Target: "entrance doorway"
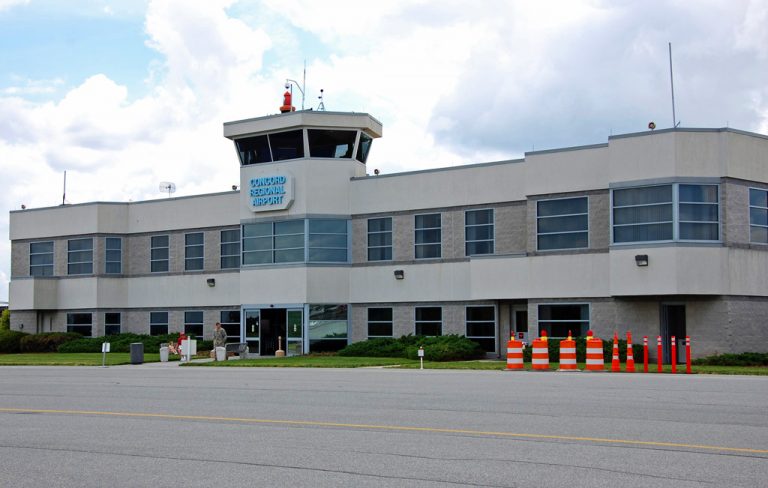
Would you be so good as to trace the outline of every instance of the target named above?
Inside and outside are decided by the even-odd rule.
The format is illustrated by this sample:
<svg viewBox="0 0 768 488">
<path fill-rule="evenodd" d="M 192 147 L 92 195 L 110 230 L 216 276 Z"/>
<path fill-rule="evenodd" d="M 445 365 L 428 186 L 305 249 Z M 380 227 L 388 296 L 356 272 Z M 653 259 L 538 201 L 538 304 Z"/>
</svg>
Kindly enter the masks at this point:
<svg viewBox="0 0 768 488">
<path fill-rule="evenodd" d="M 667 364 L 671 364 L 672 357 L 671 352 L 671 338 L 673 335 L 676 339 L 677 349 L 676 365 L 685 362 L 684 344 L 684 340 L 686 336 L 686 314 L 685 305 L 681 304 L 661 304 L 660 315 L 660 335 L 662 336 L 663 350 L 663 361 Z"/>
<path fill-rule="evenodd" d="M 512 327 L 514 338 L 527 344 L 529 344 L 528 312 L 527 305 L 514 305 L 511 310 L 512 316 Z"/>
<path fill-rule="evenodd" d="M 304 313 L 303 308 L 277 308 L 272 306 L 260 308 L 250 308 L 244 310 L 243 332 L 242 336 L 247 344 L 250 353 L 273 357 L 278 349 L 282 349 L 288 356 L 299 355 L 303 354 L 304 347 L 303 340 L 304 323 L 303 319 Z"/>
</svg>

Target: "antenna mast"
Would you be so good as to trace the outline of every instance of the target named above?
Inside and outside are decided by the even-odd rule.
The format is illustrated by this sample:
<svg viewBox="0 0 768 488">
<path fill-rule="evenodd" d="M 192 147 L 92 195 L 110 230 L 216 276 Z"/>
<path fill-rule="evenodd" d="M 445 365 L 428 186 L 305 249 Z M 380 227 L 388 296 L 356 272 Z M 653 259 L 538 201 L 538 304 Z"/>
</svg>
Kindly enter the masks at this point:
<svg viewBox="0 0 768 488">
<path fill-rule="evenodd" d="M 672 53 L 671 42 L 668 43 L 669 49 L 669 66 L 670 74 L 671 96 L 672 107 L 673 125 L 673 129 L 679 125 L 676 118 L 675 108 L 674 89 L 673 79 L 672 58 Z"/>
<path fill-rule="evenodd" d="M 63 190 L 62 205 L 65 205 L 66 191 L 66 169 L 64 172 L 63 186 Z"/>
</svg>

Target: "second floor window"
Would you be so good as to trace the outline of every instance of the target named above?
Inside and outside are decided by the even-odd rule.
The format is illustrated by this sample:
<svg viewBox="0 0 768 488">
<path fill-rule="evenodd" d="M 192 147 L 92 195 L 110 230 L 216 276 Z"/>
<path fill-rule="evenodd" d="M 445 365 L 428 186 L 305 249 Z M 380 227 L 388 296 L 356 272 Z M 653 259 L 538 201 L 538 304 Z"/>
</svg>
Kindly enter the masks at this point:
<svg viewBox="0 0 768 488">
<path fill-rule="evenodd" d="M 220 264 L 221 269 L 240 268 L 240 229 L 234 229 L 232 230 L 225 230 L 221 231 L 221 259 Z"/>
<path fill-rule="evenodd" d="M 122 238 L 118 237 L 107 237 L 105 240 L 105 274 L 122 274 Z"/>
<path fill-rule="evenodd" d="M 368 261 L 381 261 L 392 260 L 392 217 L 384 218 L 372 218 L 367 220 L 368 230 Z"/>
<path fill-rule="evenodd" d="M 200 232 L 185 234 L 185 271 L 192 271 L 203 270 L 204 266 L 204 234 Z"/>
<path fill-rule="evenodd" d="M 588 247 L 588 197 L 583 197 L 546 200 L 537 201 L 537 249 L 541 251 L 585 248 Z"/>
<path fill-rule="evenodd" d="M 93 238 L 86 238 L 84 239 L 73 239 L 68 241 L 68 275 L 72 275 L 93 274 Z"/>
<path fill-rule="evenodd" d="M 484 209 L 482 210 L 471 210 L 465 212 L 465 252 L 466 256 L 494 254 L 494 213 L 493 209 Z"/>
<path fill-rule="evenodd" d="M 151 243 L 150 258 L 151 262 L 151 272 L 169 272 L 169 235 L 162 235 L 160 236 L 151 236 Z"/>
<path fill-rule="evenodd" d="M 434 214 L 415 215 L 415 259 L 441 258 L 441 243 L 442 239 L 441 228 L 441 214 L 438 213 Z"/>
<path fill-rule="evenodd" d="M 749 190 L 749 196 L 750 204 L 749 208 L 750 218 L 750 242 L 764 244 L 768 244 L 768 190 L 765 190 L 753 188 Z"/>
<path fill-rule="evenodd" d="M 53 276 L 53 267 L 54 257 L 53 250 L 54 248 L 53 241 L 43 241 L 41 242 L 34 242 L 30 243 L 29 253 L 30 259 L 30 276 Z"/>
</svg>

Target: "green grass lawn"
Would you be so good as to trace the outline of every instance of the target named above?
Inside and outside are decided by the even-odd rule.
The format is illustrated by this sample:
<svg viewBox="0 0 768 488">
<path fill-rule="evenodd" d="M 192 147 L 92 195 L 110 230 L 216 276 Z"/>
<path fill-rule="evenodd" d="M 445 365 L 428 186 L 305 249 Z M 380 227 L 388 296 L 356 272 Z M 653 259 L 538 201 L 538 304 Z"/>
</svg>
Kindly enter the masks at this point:
<svg viewBox="0 0 768 488">
<path fill-rule="evenodd" d="M 102 353 L 26 353 L 24 354 L 0 354 L 0 366 L 18 365 L 27 366 L 34 366 L 38 365 L 51 366 L 102 366 Z M 130 353 L 106 353 L 106 365 L 115 365 L 130 364 Z M 159 353 L 144 353 L 144 362 L 160 362 Z"/>
</svg>

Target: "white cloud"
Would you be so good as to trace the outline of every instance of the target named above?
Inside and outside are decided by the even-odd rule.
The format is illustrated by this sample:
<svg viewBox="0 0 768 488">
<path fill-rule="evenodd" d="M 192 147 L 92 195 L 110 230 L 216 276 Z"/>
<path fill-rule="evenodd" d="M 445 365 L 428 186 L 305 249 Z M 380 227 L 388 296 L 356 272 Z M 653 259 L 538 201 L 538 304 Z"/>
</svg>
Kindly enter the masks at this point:
<svg viewBox="0 0 768 488">
<path fill-rule="evenodd" d="M 24 5 L 29 3 L 29 0 L 0 0 L 0 12 L 10 9 L 13 7 L 20 5 Z"/>
</svg>

